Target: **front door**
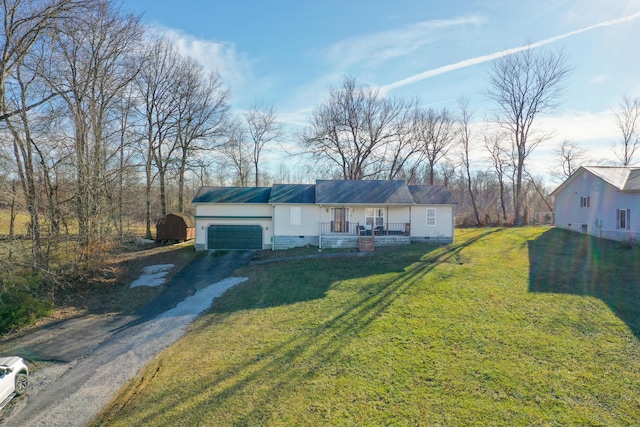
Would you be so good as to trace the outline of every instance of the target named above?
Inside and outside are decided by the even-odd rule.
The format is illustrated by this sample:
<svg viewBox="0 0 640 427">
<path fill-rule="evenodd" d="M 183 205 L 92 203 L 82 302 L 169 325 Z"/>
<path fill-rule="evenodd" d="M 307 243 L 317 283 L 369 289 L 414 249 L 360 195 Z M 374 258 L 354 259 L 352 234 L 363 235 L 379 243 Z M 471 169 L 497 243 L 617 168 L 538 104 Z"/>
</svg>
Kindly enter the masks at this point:
<svg viewBox="0 0 640 427">
<path fill-rule="evenodd" d="M 333 208 L 332 232 L 337 232 L 341 233 L 348 232 L 348 212 L 347 208 Z"/>
</svg>

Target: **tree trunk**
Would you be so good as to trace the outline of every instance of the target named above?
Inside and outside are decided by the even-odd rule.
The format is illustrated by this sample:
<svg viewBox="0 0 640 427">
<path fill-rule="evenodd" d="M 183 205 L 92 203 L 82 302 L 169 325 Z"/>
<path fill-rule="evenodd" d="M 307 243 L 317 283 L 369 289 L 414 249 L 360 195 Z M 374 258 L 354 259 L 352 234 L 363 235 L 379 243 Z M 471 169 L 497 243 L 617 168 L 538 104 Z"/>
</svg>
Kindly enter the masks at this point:
<svg viewBox="0 0 640 427">
<path fill-rule="evenodd" d="M 475 198 L 475 195 L 472 189 L 471 175 L 470 172 L 468 158 L 466 163 L 465 163 L 467 178 L 467 188 L 471 199 L 475 217 L 476 219 L 476 224 L 480 226 L 481 222 Z"/>
<path fill-rule="evenodd" d="M 145 167 L 146 180 L 145 193 L 145 217 L 146 229 L 145 238 L 149 240 L 153 239 L 151 229 L 151 194 L 153 177 L 152 172 L 152 158 L 153 154 L 152 133 L 151 129 L 148 136 L 149 138 L 148 143 L 149 143 L 147 155 L 147 159 Z"/>
</svg>

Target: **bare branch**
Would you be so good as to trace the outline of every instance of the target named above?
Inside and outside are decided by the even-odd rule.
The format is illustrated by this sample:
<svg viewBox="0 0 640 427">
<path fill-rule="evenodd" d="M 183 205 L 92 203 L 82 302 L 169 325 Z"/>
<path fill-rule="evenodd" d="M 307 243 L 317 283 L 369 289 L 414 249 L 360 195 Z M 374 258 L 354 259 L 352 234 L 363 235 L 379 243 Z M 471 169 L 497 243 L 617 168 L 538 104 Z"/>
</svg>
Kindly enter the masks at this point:
<svg viewBox="0 0 640 427">
<path fill-rule="evenodd" d="M 497 108 L 497 123 L 511 134 L 514 145 L 516 181 L 515 198 L 515 224 L 520 226 L 523 200 L 522 185 L 526 159 L 543 139 L 534 137 L 533 123 L 538 115 L 551 112 L 557 106 L 565 87 L 565 83 L 572 70 L 567 64 L 568 60 L 563 52 L 556 53 L 547 50 L 535 51 L 531 48 L 520 52 L 502 57 L 494 62 L 489 80 L 490 85 L 486 93 L 487 97 L 494 102 Z"/>
<path fill-rule="evenodd" d="M 614 113 L 616 123 L 621 134 L 622 139 L 618 146 L 614 146 L 614 153 L 624 166 L 628 166 L 634 163 L 634 157 L 637 151 L 640 147 L 640 97 L 631 98 L 625 94 L 619 104 L 620 109 Z"/>
</svg>

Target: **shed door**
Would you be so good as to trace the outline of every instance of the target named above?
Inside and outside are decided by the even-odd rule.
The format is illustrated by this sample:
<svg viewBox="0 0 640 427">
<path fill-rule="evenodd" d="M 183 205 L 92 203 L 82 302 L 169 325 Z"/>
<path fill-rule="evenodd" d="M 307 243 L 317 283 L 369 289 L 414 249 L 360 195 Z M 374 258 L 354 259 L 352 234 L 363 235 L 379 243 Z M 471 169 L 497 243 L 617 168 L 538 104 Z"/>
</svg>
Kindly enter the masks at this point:
<svg viewBox="0 0 640 427">
<path fill-rule="evenodd" d="M 211 225 L 208 229 L 208 249 L 222 249 L 253 250 L 259 250 L 263 248 L 262 239 L 262 227 L 258 225 Z"/>
</svg>

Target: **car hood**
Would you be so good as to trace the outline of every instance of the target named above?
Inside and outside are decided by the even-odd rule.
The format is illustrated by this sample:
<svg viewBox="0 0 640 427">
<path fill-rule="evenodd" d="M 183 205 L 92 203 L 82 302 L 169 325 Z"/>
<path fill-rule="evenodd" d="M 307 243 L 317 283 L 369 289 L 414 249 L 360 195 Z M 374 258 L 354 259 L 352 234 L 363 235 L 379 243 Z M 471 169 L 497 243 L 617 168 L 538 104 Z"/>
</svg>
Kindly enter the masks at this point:
<svg viewBox="0 0 640 427">
<path fill-rule="evenodd" d="M 0 356 L 0 366 L 5 366 L 12 367 L 18 364 L 22 364 L 23 363 L 21 358 L 17 356 Z"/>
</svg>

